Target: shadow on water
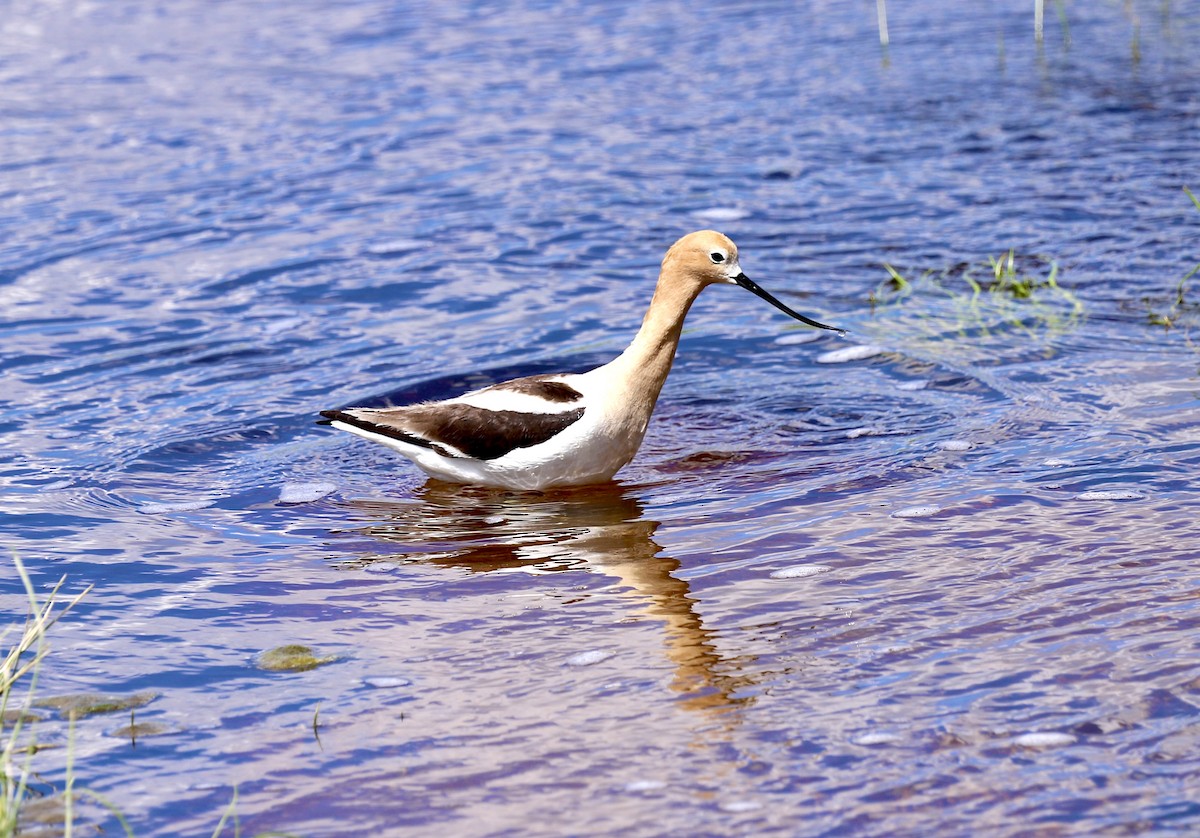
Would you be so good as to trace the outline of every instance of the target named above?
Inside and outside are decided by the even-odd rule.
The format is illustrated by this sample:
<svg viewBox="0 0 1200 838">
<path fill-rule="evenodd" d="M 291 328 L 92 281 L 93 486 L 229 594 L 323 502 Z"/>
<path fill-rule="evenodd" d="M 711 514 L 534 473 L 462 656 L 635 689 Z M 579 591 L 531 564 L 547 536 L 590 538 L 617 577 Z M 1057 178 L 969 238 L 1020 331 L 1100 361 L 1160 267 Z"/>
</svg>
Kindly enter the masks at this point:
<svg viewBox="0 0 1200 838">
<path fill-rule="evenodd" d="M 675 575 L 681 562 L 665 555 L 653 537 L 660 523 L 645 518 L 641 502 L 626 488 L 616 483 L 580 489 L 539 494 L 466 487 L 431 481 L 416 490 L 412 501 L 375 499 L 351 501 L 348 506 L 370 522 L 338 533 L 342 536 L 367 538 L 366 550 L 377 550 L 379 540 L 398 547 L 396 552 L 343 562 L 342 567 L 362 567 L 379 562 L 420 563 L 481 573 L 520 571 L 535 573 L 584 570 L 604 575 L 618 582 L 620 595 L 639 603 L 642 616 L 663 623 L 665 652 L 675 671 L 670 688 L 681 696 L 682 705 L 695 710 L 721 711 L 754 701 L 752 696 L 737 694 L 753 684 L 750 677 L 737 672 L 737 665 L 721 655 L 715 633 L 705 626 L 687 582 Z"/>
</svg>

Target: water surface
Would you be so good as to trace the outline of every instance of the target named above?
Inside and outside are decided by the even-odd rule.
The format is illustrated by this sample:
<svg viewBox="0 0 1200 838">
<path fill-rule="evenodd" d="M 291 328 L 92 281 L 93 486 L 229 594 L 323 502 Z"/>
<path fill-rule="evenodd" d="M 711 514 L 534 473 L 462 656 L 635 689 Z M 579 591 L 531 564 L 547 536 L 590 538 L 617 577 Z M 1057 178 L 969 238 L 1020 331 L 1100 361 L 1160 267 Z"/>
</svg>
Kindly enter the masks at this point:
<svg viewBox="0 0 1200 838">
<path fill-rule="evenodd" d="M 935 0 L 890 9 L 891 48 L 880 52 L 871 3 L 564 4 L 85 4 L 16 4 L 0 31 L 0 224 L 3 535 L 39 586 L 96 587 L 54 631 L 38 695 L 157 693 L 134 717 L 158 735 L 132 735 L 125 712 L 79 719 L 70 749 L 66 721 L 39 709 L 36 793 L 54 799 L 73 756 L 77 781 L 110 799 L 140 835 L 211 834 L 233 798 L 242 830 L 316 835 L 413 834 L 1067 834 L 1181 832 L 1200 827 L 1200 576 L 1200 387 L 1194 283 L 1200 216 L 1180 187 L 1200 188 L 1200 20 L 1185 3 L 1068 4 L 1035 45 L 1029 8 L 970 9 Z M 747 273 L 792 305 L 851 334 L 813 336 L 744 292 L 715 287 L 698 301 L 643 451 L 612 486 L 538 496 L 430 484 L 387 451 L 313 425 L 319 408 L 443 395 L 515 374 L 586 368 L 620 352 L 640 321 L 663 249 L 681 233 L 718 227 L 738 241 Z M 1015 274 L 1042 284 L 1029 298 L 971 290 L 1011 248 Z M 304 672 L 265 672 L 258 656 L 288 643 L 336 660 Z M 16 621 L 26 606 L 14 573 L 0 579 L 2 611 Z M 84 807 L 83 817 L 121 835 L 104 809 Z M 891 288 L 885 262 L 913 284 Z"/>
</svg>

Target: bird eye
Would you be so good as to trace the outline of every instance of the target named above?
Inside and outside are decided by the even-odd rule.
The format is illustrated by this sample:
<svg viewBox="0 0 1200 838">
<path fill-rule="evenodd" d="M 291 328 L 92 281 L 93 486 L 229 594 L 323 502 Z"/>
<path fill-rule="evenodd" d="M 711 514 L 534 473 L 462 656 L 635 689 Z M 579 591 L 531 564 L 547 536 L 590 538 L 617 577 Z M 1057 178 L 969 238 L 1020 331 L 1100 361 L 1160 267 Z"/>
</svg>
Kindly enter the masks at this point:
<svg viewBox="0 0 1200 838">
<path fill-rule="evenodd" d="M 713 252 L 709 255 L 713 263 L 721 263 L 725 260 L 725 256 L 719 252 Z"/>
</svg>

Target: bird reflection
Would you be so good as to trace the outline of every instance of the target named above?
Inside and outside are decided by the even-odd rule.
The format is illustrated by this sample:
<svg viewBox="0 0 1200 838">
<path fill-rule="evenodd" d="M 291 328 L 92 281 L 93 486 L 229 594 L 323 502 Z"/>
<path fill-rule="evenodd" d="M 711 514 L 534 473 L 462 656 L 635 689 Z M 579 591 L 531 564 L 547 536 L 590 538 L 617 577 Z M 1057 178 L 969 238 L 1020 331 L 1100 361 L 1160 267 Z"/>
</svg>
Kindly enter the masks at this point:
<svg viewBox="0 0 1200 838">
<path fill-rule="evenodd" d="M 416 491 L 413 500 L 357 500 L 349 504 L 370 520 L 366 525 L 343 531 L 339 535 L 368 539 L 361 547 L 373 556 L 344 563 L 348 566 L 362 566 L 375 562 L 417 561 L 483 573 L 519 569 L 537 573 L 581 569 L 602 573 L 621 581 L 621 594 L 642 602 L 641 613 L 664 624 L 666 655 L 676 669 L 671 687 L 691 709 L 722 710 L 753 699 L 736 693 L 750 684 L 747 676 L 738 674 L 736 663 L 722 659 L 713 633 L 703 625 L 687 582 L 673 575 L 680 565 L 676 559 L 658 555 L 662 548 L 652 539 L 659 522 L 644 519 L 641 504 L 617 484 L 537 494 L 429 482 Z M 403 544 L 402 552 L 386 555 L 378 554 L 379 541 Z"/>
</svg>

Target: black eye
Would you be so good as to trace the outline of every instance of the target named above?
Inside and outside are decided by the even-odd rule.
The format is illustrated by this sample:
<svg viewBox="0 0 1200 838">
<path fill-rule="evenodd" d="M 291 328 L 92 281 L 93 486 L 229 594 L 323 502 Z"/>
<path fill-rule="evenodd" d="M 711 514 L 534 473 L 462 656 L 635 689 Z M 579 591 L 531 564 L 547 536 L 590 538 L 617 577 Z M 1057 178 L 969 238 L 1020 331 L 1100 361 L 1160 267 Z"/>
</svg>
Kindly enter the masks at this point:
<svg viewBox="0 0 1200 838">
<path fill-rule="evenodd" d="M 718 252 L 713 252 L 709 255 L 713 263 L 721 263 L 725 260 L 725 256 Z"/>
</svg>

